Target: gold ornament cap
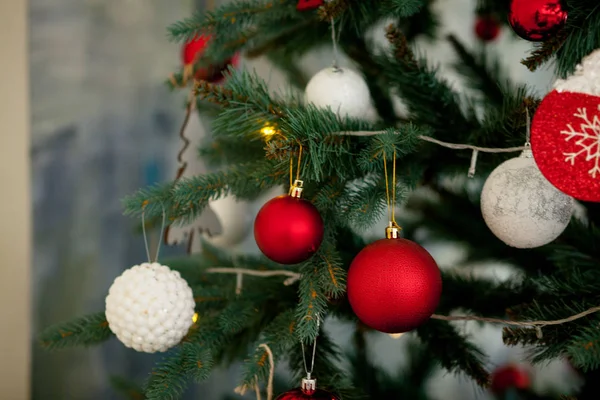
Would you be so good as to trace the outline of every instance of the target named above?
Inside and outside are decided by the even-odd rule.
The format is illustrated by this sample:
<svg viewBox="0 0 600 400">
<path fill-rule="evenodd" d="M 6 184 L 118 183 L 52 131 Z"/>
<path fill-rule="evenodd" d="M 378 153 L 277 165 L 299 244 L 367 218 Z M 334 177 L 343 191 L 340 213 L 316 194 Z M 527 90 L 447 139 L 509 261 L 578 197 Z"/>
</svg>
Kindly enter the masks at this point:
<svg viewBox="0 0 600 400">
<path fill-rule="evenodd" d="M 400 238 L 400 233 L 401 229 L 396 222 L 390 221 L 388 226 L 385 231 L 387 240 L 388 239 L 395 239 Z"/>
<path fill-rule="evenodd" d="M 303 181 L 301 180 L 295 180 L 293 184 L 290 188 L 289 193 L 290 196 L 296 198 L 301 198 L 302 193 L 303 189 Z"/>
</svg>

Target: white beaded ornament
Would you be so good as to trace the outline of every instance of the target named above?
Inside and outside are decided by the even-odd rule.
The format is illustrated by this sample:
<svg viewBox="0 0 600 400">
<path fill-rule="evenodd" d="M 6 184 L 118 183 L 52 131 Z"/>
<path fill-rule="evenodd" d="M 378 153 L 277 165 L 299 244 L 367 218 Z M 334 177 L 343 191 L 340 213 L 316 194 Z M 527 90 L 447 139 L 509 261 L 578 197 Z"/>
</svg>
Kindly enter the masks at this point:
<svg viewBox="0 0 600 400">
<path fill-rule="evenodd" d="M 193 322 L 195 304 L 191 288 L 178 272 L 158 263 L 143 263 L 124 271 L 122 275 L 116 278 L 109 290 L 109 294 L 106 298 L 106 316 L 110 329 L 124 345 L 139 351 L 148 353 L 163 352 L 178 344 L 187 333 Z"/>
<path fill-rule="evenodd" d="M 506 161 L 497 167 L 485 182 L 481 195 L 481 208 L 484 220 L 492 232 L 501 240 L 510 246 L 518 248 L 535 248 L 549 243 L 558 237 L 568 225 L 574 210 L 574 202 L 573 198 L 556 189 L 541 173 L 532 156 L 531 150 L 525 150 L 521 156 Z"/>
<path fill-rule="evenodd" d="M 370 114 L 372 107 L 370 93 L 367 85 L 362 77 L 358 73 L 346 68 L 340 68 L 330 67 L 322 70 L 312 77 L 307 86 L 305 92 L 305 99 L 307 103 L 311 103 L 321 108 L 325 108 L 330 107 L 332 111 L 341 117 L 349 117 L 363 119 L 372 118 Z"/>
<path fill-rule="evenodd" d="M 569 92 L 582 93 L 596 96 L 600 96 L 600 48 L 591 53 L 582 60 L 581 64 L 577 65 L 575 72 L 571 76 L 564 80 L 559 79 L 555 82 L 554 87 L 558 92 Z"/>
</svg>

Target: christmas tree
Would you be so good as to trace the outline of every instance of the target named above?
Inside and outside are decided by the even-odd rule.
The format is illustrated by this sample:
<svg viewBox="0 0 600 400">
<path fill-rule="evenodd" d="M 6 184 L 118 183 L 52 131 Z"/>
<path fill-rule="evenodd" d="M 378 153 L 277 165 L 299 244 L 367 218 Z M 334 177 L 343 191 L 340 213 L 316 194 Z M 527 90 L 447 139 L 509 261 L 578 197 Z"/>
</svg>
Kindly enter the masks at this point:
<svg viewBox="0 0 600 400">
<path fill-rule="evenodd" d="M 456 325 L 456 321 L 477 321 L 504 326 L 504 344 L 529 346 L 531 363 L 564 358 L 587 377 L 580 398 L 594 398 L 594 378 L 600 364 L 598 316 L 600 309 L 600 231 L 595 224 L 600 218 L 600 52 L 600 10 L 595 0 L 480 0 L 475 11 L 479 15 L 474 31 L 483 42 L 495 40 L 504 20 L 521 38 L 537 43 L 522 64 L 532 71 L 549 63 L 560 78 L 547 96 L 536 96 L 529 87 L 506 79 L 498 57 L 485 49 L 471 49 L 454 36 L 438 36 L 435 2 L 428 0 L 278 0 L 238 0 L 172 25 L 168 32 L 184 45 L 183 68 L 168 79 L 172 88 L 190 91 L 181 136 L 187 148 L 186 124 L 197 108 L 215 114 L 211 142 L 200 146 L 199 155 L 207 165 L 226 166 L 215 172 L 192 176 L 184 175 L 184 161 L 175 181 L 143 189 L 124 200 L 126 213 L 142 218 L 143 227 L 194 225 L 212 200 L 228 196 L 253 201 L 267 190 L 285 187 L 285 193 L 265 203 L 254 222 L 254 236 L 263 256 L 237 256 L 207 244 L 189 257 L 159 260 L 149 253 L 148 262 L 125 271 L 110 288 L 105 310 L 47 328 L 40 336 L 41 345 L 50 349 L 98 344 L 115 336 L 128 347 L 145 352 L 168 351 L 140 390 L 122 380 L 115 383 L 124 391 L 150 399 L 179 398 L 189 382 L 209 379 L 213 367 L 242 361 L 244 367 L 237 393 L 264 392 L 269 400 L 281 392 L 281 399 L 306 398 L 428 398 L 423 386 L 435 365 L 468 378 L 484 389 L 492 382 L 483 351 Z M 501 284 L 461 274 L 452 268 L 441 268 L 422 245 L 437 240 L 462 244 L 465 252 L 461 265 L 495 259 L 513 265 L 520 272 Z M 410 332 L 409 366 L 394 377 L 370 360 L 366 334 L 377 331 L 392 335 Z M 422 38 L 449 42 L 460 61 L 457 69 L 471 89 L 460 94 L 419 51 L 417 41 Z M 265 56 L 289 77 L 290 91 L 273 93 L 263 78 L 238 66 L 239 54 L 249 58 Z M 332 65 L 308 80 L 298 63 L 307 51 L 330 44 Z M 352 348 L 341 348 L 326 327 L 333 319 L 352 326 Z M 287 365 L 301 389 L 288 391 L 272 376 L 275 365 Z M 377 50 L 367 35 L 382 21 L 390 21 L 385 32 L 387 46 Z M 348 68 L 337 64 L 341 53 L 353 62 Z M 374 238 L 364 233 L 374 228 L 381 234 Z"/>
</svg>

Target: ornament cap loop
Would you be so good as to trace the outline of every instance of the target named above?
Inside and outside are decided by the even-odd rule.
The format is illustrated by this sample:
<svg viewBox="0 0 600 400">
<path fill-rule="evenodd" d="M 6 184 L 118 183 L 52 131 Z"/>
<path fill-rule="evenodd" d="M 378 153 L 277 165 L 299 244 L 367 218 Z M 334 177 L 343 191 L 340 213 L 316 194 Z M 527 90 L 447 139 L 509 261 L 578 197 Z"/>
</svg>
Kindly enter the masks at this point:
<svg viewBox="0 0 600 400">
<path fill-rule="evenodd" d="M 304 181 L 296 179 L 298 180 L 295 180 L 293 185 L 290 188 L 289 195 L 292 197 L 297 198 L 301 198 L 302 193 L 303 189 L 303 182 Z"/>
<path fill-rule="evenodd" d="M 307 377 L 302 379 L 301 388 L 302 392 L 307 395 L 311 395 L 315 393 L 317 380 L 312 378 L 308 372 Z"/>
<path fill-rule="evenodd" d="M 531 149 L 532 148 L 528 148 L 524 150 L 523 150 L 520 156 L 520 158 L 533 158 L 533 153 Z"/>
<path fill-rule="evenodd" d="M 389 239 L 395 239 L 400 238 L 400 233 L 401 229 L 395 222 L 391 221 L 390 221 L 388 226 L 385 231 L 386 233 L 386 238 Z"/>
</svg>

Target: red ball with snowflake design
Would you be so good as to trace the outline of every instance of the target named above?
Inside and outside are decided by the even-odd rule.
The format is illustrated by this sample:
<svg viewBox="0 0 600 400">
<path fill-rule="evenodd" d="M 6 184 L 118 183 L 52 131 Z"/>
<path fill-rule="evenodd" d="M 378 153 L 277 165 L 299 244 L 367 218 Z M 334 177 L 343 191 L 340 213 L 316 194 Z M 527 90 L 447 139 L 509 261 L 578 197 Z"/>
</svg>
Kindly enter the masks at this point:
<svg viewBox="0 0 600 400">
<path fill-rule="evenodd" d="M 582 61 L 573 75 L 564 80 L 560 80 L 555 83 L 554 88 L 543 100 L 537 110 L 532 122 L 531 137 L 532 150 L 537 165 L 542 173 L 556 188 L 577 199 L 585 201 L 600 202 L 600 73 L 600 50 L 596 50 Z"/>
</svg>

